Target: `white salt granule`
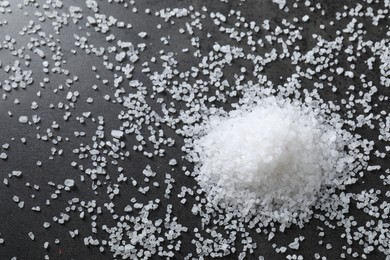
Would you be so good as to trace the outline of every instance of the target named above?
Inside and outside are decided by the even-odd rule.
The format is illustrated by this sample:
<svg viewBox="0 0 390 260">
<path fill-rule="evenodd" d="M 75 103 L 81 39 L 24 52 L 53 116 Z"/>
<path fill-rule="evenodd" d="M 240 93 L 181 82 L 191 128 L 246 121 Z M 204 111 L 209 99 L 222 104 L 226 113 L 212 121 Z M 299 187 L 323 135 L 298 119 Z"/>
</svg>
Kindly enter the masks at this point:
<svg viewBox="0 0 390 260">
<path fill-rule="evenodd" d="M 332 184 L 332 180 L 341 173 L 344 168 L 344 164 L 343 142 L 341 138 L 342 131 L 326 123 L 324 118 L 312 109 L 306 106 L 275 98 L 267 98 L 260 101 L 261 103 L 250 111 L 240 110 L 231 112 L 228 117 L 218 117 L 210 118 L 205 135 L 194 141 L 194 160 L 197 164 L 197 179 L 200 185 L 209 195 L 209 199 L 217 201 L 226 201 L 240 208 L 244 216 L 250 209 L 255 208 L 265 216 L 281 222 L 290 222 L 302 212 L 310 216 L 310 207 L 316 200 L 322 186 Z"/>
<path fill-rule="evenodd" d="M 279 5 L 279 8 L 282 9 L 286 6 L 286 0 L 273 0 L 274 3 Z"/>
<path fill-rule="evenodd" d="M 174 166 L 178 163 L 177 162 L 175 159 L 171 159 L 169 162 L 169 165 Z"/>
<path fill-rule="evenodd" d="M 304 22 L 307 22 L 309 20 L 309 16 L 308 15 L 304 15 L 302 18 L 303 23 Z"/>
<path fill-rule="evenodd" d="M 31 240 L 35 240 L 35 234 L 34 236 L 33 232 L 29 232 L 28 235 L 29 236 Z"/>
<path fill-rule="evenodd" d="M 19 177 L 23 174 L 22 173 L 21 171 L 15 171 L 17 170 L 13 171 L 12 172 L 12 176 Z"/>
<path fill-rule="evenodd" d="M 4 153 L 0 153 L 0 159 L 6 160 L 8 158 L 7 154 L 3 152 Z"/>
<path fill-rule="evenodd" d="M 88 15 L 87 20 L 90 25 L 96 25 L 96 19 L 94 17 L 89 16 Z"/>
<path fill-rule="evenodd" d="M 70 187 L 70 188 L 74 186 L 74 180 L 72 179 L 66 179 L 64 182 L 64 183 L 66 187 Z"/>
<path fill-rule="evenodd" d="M 112 130 L 111 133 L 111 135 L 115 138 L 119 139 L 123 137 L 124 134 L 123 131 L 117 130 Z"/>
<path fill-rule="evenodd" d="M 147 33 L 145 32 L 141 32 L 138 34 L 141 38 L 145 38 L 147 35 Z"/>
<path fill-rule="evenodd" d="M 19 118 L 19 122 L 23 124 L 29 123 L 28 122 L 28 117 L 26 116 L 20 116 Z"/>
</svg>

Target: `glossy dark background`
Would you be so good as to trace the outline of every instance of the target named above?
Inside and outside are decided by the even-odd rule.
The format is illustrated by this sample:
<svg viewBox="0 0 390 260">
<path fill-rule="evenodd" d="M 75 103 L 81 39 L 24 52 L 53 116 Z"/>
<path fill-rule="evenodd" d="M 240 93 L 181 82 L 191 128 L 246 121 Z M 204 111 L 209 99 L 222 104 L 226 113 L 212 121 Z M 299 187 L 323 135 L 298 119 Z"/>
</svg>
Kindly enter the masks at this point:
<svg viewBox="0 0 390 260">
<path fill-rule="evenodd" d="M 8 34 L 16 40 L 15 46 L 22 47 L 34 34 L 21 36 L 17 33 L 32 20 L 41 25 L 43 31 L 57 39 L 66 64 L 62 66 L 70 71 L 70 76 L 42 72 L 42 59 L 28 51 L 32 57 L 30 67 L 19 66 L 33 71 L 34 82 L 25 89 L 18 88 L 7 94 L 7 99 L 0 100 L 0 144 L 9 143 L 8 159 L 0 162 L 0 181 L 13 170 L 22 170 L 22 178 L 10 178 L 8 187 L 0 184 L 0 236 L 6 240 L 0 247 L 0 260 L 16 257 L 23 260 L 43 259 L 46 253 L 53 259 L 113 259 L 107 248 L 103 254 L 95 247 L 83 246 L 83 237 L 91 235 L 91 219 L 82 220 L 72 211 L 70 221 L 63 225 L 53 223 L 52 218 L 64 212 L 70 199 L 95 200 L 102 206 L 108 199 L 103 184 L 96 194 L 91 188 L 91 180 L 86 176 L 85 182 L 80 182 L 80 171 L 70 166 L 71 162 L 79 160 L 71 151 L 82 143 L 89 144 L 98 124 L 88 119 L 81 125 L 75 118 L 85 112 L 92 112 L 92 117 L 105 116 L 105 129 L 117 129 L 120 122 L 116 119 L 123 106 L 103 100 L 106 94 L 113 96 L 113 73 L 104 68 L 101 58 L 87 54 L 75 46 L 73 34 L 84 35 L 90 33 L 89 41 L 96 46 L 110 46 L 105 37 L 111 33 L 102 34 L 85 27 L 86 17 L 94 13 L 85 6 L 84 1 L 66 0 L 63 9 L 66 13 L 70 5 L 80 6 L 83 10 L 83 18 L 75 25 L 70 17 L 68 23 L 56 35 L 50 20 L 39 22 L 34 12 L 41 9 L 32 5 L 19 9 L 16 4 L 23 1 L 11 1 L 12 14 L 0 14 L 0 20 L 7 20 L 9 24 L 0 26 L 0 41 L 4 40 Z M 185 20 L 176 19 L 174 24 L 164 23 L 162 19 L 143 13 L 147 7 L 153 12 L 169 7 L 187 7 L 191 5 L 198 10 L 204 5 L 210 11 L 217 11 L 226 14 L 232 9 L 241 11 L 243 16 L 258 23 L 266 17 L 276 24 L 285 18 L 301 17 L 307 13 L 312 18 L 304 25 L 303 39 L 300 43 L 303 52 L 315 46 L 311 35 L 318 30 L 319 24 L 333 20 L 334 10 L 341 10 L 349 1 L 320 1 L 326 12 L 325 16 L 313 14 L 300 2 L 300 7 L 285 13 L 269 1 L 232 1 L 225 3 L 218 1 L 172 1 L 145 0 L 135 2 L 139 13 L 132 13 L 132 5 L 127 9 L 117 3 L 108 4 L 108 1 L 98 1 L 101 13 L 110 14 L 121 20 L 133 24 L 133 30 L 111 29 L 116 36 L 135 43 L 146 42 L 147 48 L 137 66 L 154 56 L 158 57 L 159 49 L 176 52 L 180 68 L 189 68 L 197 63 L 190 54 L 181 53 L 182 49 L 190 46 L 190 35 L 178 33 Z M 176 181 L 171 199 L 163 200 L 164 187 L 152 190 L 146 198 L 133 189 L 122 184 L 120 196 L 114 199 L 116 207 L 126 206 L 132 196 L 144 202 L 155 198 L 162 198 L 162 205 L 173 204 L 178 221 L 189 227 L 190 231 L 182 236 L 183 246 L 175 259 L 181 259 L 191 252 L 195 254 L 195 248 L 191 243 L 191 230 L 200 225 L 200 219 L 192 215 L 190 210 L 191 198 L 187 197 L 187 205 L 182 205 L 174 194 L 180 191 L 180 186 L 195 187 L 195 181 L 183 174 L 179 167 L 173 173 L 168 164 L 170 158 L 177 158 L 180 165 L 192 166 L 179 158 L 184 154 L 180 150 L 182 140 L 171 130 L 165 128 L 167 135 L 176 139 L 176 146 L 168 149 L 166 157 L 150 160 L 136 153 L 119 164 L 126 169 L 126 174 L 140 180 L 142 171 L 148 163 L 157 173 L 171 172 Z M 288 249 L 288 253 L 301 255 L 308 259 L 314 259 L 313 255 L 317 252 L 329 259 L 338 259 L 345 241 L 340 238 L 342 230 L 329 230 L 319 221 L 313 220 L 302 229 L 294 227 L 277 236 L 272 242 L 268 242 L 265 235 L 251 234 L 258 242 L 258 250 L 247 259 L 256 259 L 261 254 L 267 259 L 285 259 L 285 255 L 275 253 L 272 244 L 287 245 L 300 235 L 306 236 L 298 251 Z M 212 24 L 208 17 L 203 23 L 203 30 L 197 32 L 201 43 L 200 49 L 205 52 L 212 48 L 212 42 L 237 45 Z M 283 84 L 285 80 L 294 70 L 294 66 L 285 61 L 275 61 L 263 72 L 276 84 Z M 69 111 L 73 114 L 67 123 L 63 119 L 66 110 L 58 108 L 58 102 L 68 103 L 66 97 L 68 90 L 80 92 L 80 98 Z M 61 136 L 63 140 L 57 145 L 37 139 L 37 134 L 44 135 L 54 120 L 60 124 L 60 128 L 52 132 L 57 136 Z M 47 183 L 62 184 L 66 178 L 76 179 L 76 188 L 70 192 L 62 191 L 56 200 L 49 199 L 56 189 Z M 344 77 L 333 80 L 340 90 L 336 93 L 322 93 L 322 98 L 338 100 L 344 97 L 343 86 L 353 85 L 353 81 Z M 353 191 L 380 186 L 379 175 L 369 175 L 358 184 L 351 187 Z M 371 28 L 367 19 L 369 37 L 375 40 L 385 37 L 385 28 L 389 21 L 385 19 L 382 26 Z M 18 122 L 19 116 L 38 114 L 43 120 L 37 125 L 23 125 Z M 0 59 L 3 65 L 12 63 L 18 58 L 3 48 L 0 52 Z M 358 64 L 355 74 L 364 73 L 378 83 L 378 71 L 367 71 L 362 64 Z M 110 214 L 104 210 L 97 220 L 98 224 L 114 223 Z M 322 36 L 335 37 L 335 27 L 342 28 L 347 22 L 343 20 L 338 25 L 321 32 Z M 20 209 L 12 199 L 15 194 L 25 201 L 24 209 Z M 323 239 L 323 244 L 319 245 L 318 226 L 325 228 L 326 235 Z M 355 210 L 352 204 L 351 212 L 358 219 L 366 221 L 368 217 Z M 374 158 L 373 163 L 389 167 L 388 159 Z M 225 73 L 230 80 L 243 63 L 231 66 L 231 74 Z M 374 131 L 367 129 L 360 133 L 368 139 L 375 138 Z M 52 146 L 64 150 L 62 155 L 55 155 L 50 159 Z M 136 69 L 133 76 L 147 83 L 146 76 Z M 170 35 L 170 45 L 161 44 L 160 37 Z M 72 239 L 67 231 L 79 229 L 80 235 Z M 78 75 L 78 80 L 67 87 L 66 79 Z M 374 252 L 369 259 L 385 259 L 380 253 Z M 85 131 L 86 137 L 74 137 L 74 131 Z M 40 185 L 39 191 L 26 187 L 26 183 Z M 0 69 L 0 81 L 11 76 Z M 148 32 L 148 37 L 142 40 L 137 34 L 142 31 Z M 96 78 L 97 74 L 111 82 L 106 85 Z M 30 109 L 32 101 L 37 101 L 39 108 L 35 111 Z M 301 84 L 309 89 L 313 81 L 304 80 Z M 53 225 L 47 231 L 42 226 L 45 220 Z M 95 236 L 103 240 L 107 235 L 100 230 Z M 47 76 L 51 81 L 43 87 L 39 84 Z M 31 230 L 35 235 L 35 241 L 31 241 L 27 235 Z M 51 242 L 48 252 L 42 246 L 45 241 Z M 130 149 L 134 141 L 129 138 L 124 140 Z M 33 212 L 30 207 L 41 206 L 41 212 Z M 163 185 L 164 173 L 155 177 Z M 164 211 L 157 210 L 156 217 L 164 217 Z M 213 40 L 207 41 L 207 32 L 212 32 Z M 389 95 L 389 88 L 380 90 L 381 94 Z M 91 105 L 85 102 L 88 97 L 95 99 Z M 340 65 L 345 64 L 346 57 L 340 57 Z M 324 247 L 329 242 L 333 247 L 330 251 Z M 100 88 L 96 92 L 90 87 L 95 84 Z M 64 90 L 52 91 L 64 84 Z M 387 108 L 383 103 L 375 111 Z M 49 53 L 49 46 L 43 46 L 44 52 Z M 77 56 L 71 53 L 70 49 L 77 49 Z M 35 164 L 38 160 L 43 162 L 41 168 Z M 155 29 L 158 23 L 162 24 L 162 30 Z M 48 198 L 52 204 L 46 207 L 45 202 Z M 224 259 L 237 259 L 234 254 Z M 93 65 L 97 67 L 97 73 L 90 69 Z M 24 144 L 20 140 L 23 136 L 28 141 Z M 53 242 L 57 238 L 61 239 L 58 245 Z M 13 104 L 16 97 L 21 104 Z M 109 171 L 115 171 L 115 167 L 109 166 Z M 357 245 L 351 247 L 361 251 Z M 42 97 L 36 96 L 39 90 Z M 384 145 L 378 142 L 379 149 Z M 12 118 L 7 114 L 12 111 Z M 37 1 L 40 5 L 45 1 Z"/>
</svg>

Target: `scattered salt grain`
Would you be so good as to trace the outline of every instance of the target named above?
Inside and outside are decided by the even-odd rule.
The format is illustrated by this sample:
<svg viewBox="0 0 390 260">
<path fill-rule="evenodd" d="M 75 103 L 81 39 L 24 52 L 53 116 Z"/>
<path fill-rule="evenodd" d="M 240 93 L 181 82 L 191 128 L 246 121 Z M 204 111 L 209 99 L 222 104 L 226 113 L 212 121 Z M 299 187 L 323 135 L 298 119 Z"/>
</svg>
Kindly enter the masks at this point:
<svg viewBox="0 0 390 260">
<path fill-rule="evenodd" d="M 65 186 L 70 188 L 73 187 L 74 187 L 75 183 L 73 179 L 66 179 L 64 182 Z"/>
<path fill-rule="evenodd" d="M 0 153 L 0 159 L 5 160 L 8 158 L 7 154 L 3 152 L 4 153 Z"/>
<path fill-rule="evenodd" d="M 28 117 L 26 116 L 20 116 L 19 118 L 19 122 L 23 124 L 26 124 L 28 121 Z"/>
<path fill-rule="evenodd" d="M 30 239 L 34 241 L 35 239 L 35 234 L 34 236 L 33 232 L 29 232 L 28 235 L 30 238 Z"/>
<path fill-rule="evenodd" d="M 172 159 L 169 161 L 169 165 L 174 166 L 178 163 L 177 162 L 176 159 Z"/>
<path fill-rule="evenodd" d="M 19 177 L 23 174 L 22 173 L 21 171 L 14 170 L 16 171 L 12 171 L 12 176 Z"/>
<path fill-rule="evenodd" d="M 123 131 L 117 130 L 112 130 L 111 133 L 111 135 L 115 138 L 119 139 L 123 137 L 124 134 Z"/>
<path fill-rule="evenodd" d="M 141 32 L 138 34 L 141 38 L 145 38 L 147 35 L 147 33 L 145 32 Z"/>
</svg>

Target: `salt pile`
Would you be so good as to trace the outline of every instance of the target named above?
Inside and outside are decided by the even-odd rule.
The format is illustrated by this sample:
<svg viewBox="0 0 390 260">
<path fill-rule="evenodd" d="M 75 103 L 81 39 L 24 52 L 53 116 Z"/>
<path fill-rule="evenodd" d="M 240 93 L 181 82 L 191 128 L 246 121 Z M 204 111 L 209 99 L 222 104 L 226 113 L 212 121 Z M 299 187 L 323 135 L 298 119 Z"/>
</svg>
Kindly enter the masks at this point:
<svg viewBox="0 0 390 260">
<path fill-rule="evenodd" d="M 281 222 L 288 222 L 303 212 L 307 212 L 315 201 L 322 187 L 334 185 L 334 178 L 342 174 L 349 156 L 343 151 L 346 145 L 343 139 L 343 131 L 339 125 L 330 125 L 323 116 L 308 106 L 302 105 L 297 102 L 292 103 L 286 100 L 274 98 L 267 98 L 260 101 L 260 104 L 250 111 L 244 110 L 237 110 L 230 113 L 228 117 L 212 117 L 205 135 L 194 141 L 195 160 L 198 164 L 197 170 L 198 174 L 197 179 L 201 185 L 214 200 L 222 200 L 247 211 L 253 207 L 257 208 L 261 213 Z"/>
</svg>

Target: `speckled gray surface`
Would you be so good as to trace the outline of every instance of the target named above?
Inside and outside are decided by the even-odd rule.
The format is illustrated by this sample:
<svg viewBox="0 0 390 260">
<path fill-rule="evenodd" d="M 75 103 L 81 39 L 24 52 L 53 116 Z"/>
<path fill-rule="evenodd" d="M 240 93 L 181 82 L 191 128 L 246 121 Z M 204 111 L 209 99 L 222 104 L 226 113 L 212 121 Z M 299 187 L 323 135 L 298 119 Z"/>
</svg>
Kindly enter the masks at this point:
<svg viewBox="0 0 390 260">
<path fill-rule="evenodd" d="M 62 8 L 53 8 L 47 0 L 49 8 L 45 10 L 43 0 L 34 1 L 20 9 L 16 4 L 30 1 L 10 1 L 10 13 L 0 13 L 0 20 L 9 22 L 0 26 L 0 60 L 3 66 L 0 70 L 1 94 L 6 94 L 8 98 L 0 100 L 0 145 L 10 143 L 7 160 L 0 160 L 0 180 L 9 179 L 9 185 L 0 184 L 0 237 L 5 239 L 4 244 L 0 244 L 0 259 L 43 259 L 46 254 L 52 259 L 114 259 L 108 247 L 104 246 L 105 252 L 99 252 L 99 247 L 83 245 L 84 237 L 91 236 L 100 240 L 108 239 L 108 235 L 99 228 L 105 225 L 115 225 L 116 221 L 103 204 L 110 202 L 106 192 L 108 186 L 116 182 L 118 166 L 124 167 L 124 175 L 143 183 L 142 170 L 149 164 L 157 174 L 155 178 L 162 186 L 158 188 L 151 188 L 147 195 L 140 194 L 129 182 L 120 183 L 120 194 L 114 198 L 116 209 L 124 208 L 133 197 L 143 203 L 160 198 L 160 207 L 151 214 L 151 219 L 164 218 L 167 205 L 173 204 L 173 216 L 177 216 L 177 221 L 190 230 L 181 234 L 182 245 L 172 259 L 182 259 L 190 253 L 197 259 L 196 247 L 190 242 L 194 238 L 193 229 L 201 226 L 201 219 L 191 213 L 191 206 L 196 200 L 189 195 L 184 206 L 177 197 L 182 186 L 196 187 L 196 180 L 186 176 L 179 168 L 184 165 L 192 169 L 193 165 L 180 158 L 185 154 L 181 150 L 183 139 L 167 126 L 162 126 L 166 136 L 175 139 L 175 145 L 166 149 L 166 156 L 149 159 L 139 153 L 134 152 L 116 165 L 109 163 L 114 159 L 107 156 L 107 170 L 111 179 L 100 176 L 101 184 L 94 192 L 91 179 L 77 167 L 72 167 L 71 163 L 75 161 L 87 168 L 93 163 L 89 159 L 82 160 L 71 151 L 82 146 L 91 145 L 98 126 L 98 116 L 104 117 L 104 128 L 108 137 L 111 129 L 118 129 L 122 122 L 117 118 L 124 106 L 115 101 L 114 75 L 121 73 L 106 68 L 102 57 L 87 53 L 75 44 L 75 34 L 87 37 L 89 46 L 108 48 L 119 40 L 146 44 L 146 50 L 140 53 L 140 60 L 135 63 L 132 79 L 142 81 L 148 90 L 153 85 L 147 72 L 142 72 L 142 63 L 148 61 L 151 71 L 162 71 L 163 63 L 160 59 L 155 63 L 150 62 L 151 57 L 160 57 L 159 51 L 174 52 L 180 70 L 188 70 L 193 66 L 198 66 L 200 59 L 191 54 L 198 48 L 191 46 L 191 37 L 198 37 L 200 54 L 205 55 L 212 50 L 215 42 L 241 47 L 248 53 L 263 54 L 274 48 L 280 51 L 281 45 L 269 44 L 252 52 L 245 36 L 239 43 L 220 31 L 209 16 L 210 12 L 219 12 L 226 15 L 232 10 L 241 11 L 241 16 L 260 25 L 264 19 L 269 19 L 272 29 L 281 24 L 284 19 L 291 21 L 307 14 L 311 17 L 308 22 L 297 22 L 302 27 L 301 38 L 294 44 L 300 46 L 300 52 L 305 53 L 317 44 L 312 34 L 318 34 L 328 40 L 334 40 L 337 29 L 343 29 L 352 18 L 347 17 L 338 22 L 334 17 L 336 12 L 355 6 L 351 1 L 320 1 L 324 16 L 319 9 L 311 12 L 304 1 L 297 1 L 300 7 L 294 8 L 288 2 L 289 12 L 281 11 L 277 5 L 267 0 L 228 1 L 173 1 L 142 0 L 126 8 L 120 3 L 98 0 L 99 13 L 115 16 L 118 20 L 133 24 L 131 29 L 112 27 L 107 34 L 95 31 L 93 26 L 86 26 L 87 16 L 93 15 L 93 11 L 86 6 L 85 1 L 65 0 Z M 252 237 L 258 244 L 253 254 L 247 254 L 246 259 L 257 259 L 261 255 L 268 259 L 285 259 L 288 254 L 300 255 L 307 259 L 314 259 L 314 254 L 318 253 L 328 259 L 339 259 L 344 246 L 361 253 L 363 248 L 356 243 L 349 246 L 341 236 L 344 230 L 338 227 L 333 230 L 327 227 L 319 219 L 313 219 L 301 229 L 293 226 L 270 241 L 266 235 L 250 230 Z M 380 72 L 376 60 L 374 70 L 369 70 L 364 62 L 373 54 L 364 52 L 356 63 L 355 78 L 336 76 L 327 70 L 315 75 L 311 79 L 303 77 L 299 79 L 303 89 L 311 90 L 314 82 L 327 84 L 328 77 L 334 77 L 332 83 L 338 87 L 338 92 L 332 92 L 330 88 L 321 89 L 321 98 L 337 102 L 350 96 L 346 92 L 349 85 L 356 85 L 356 94 L 362 87 L 359 78 L 362 73 L 379 88 L 374 97 L 390 94 L 390 88 L 380 83 Z M 190 8 L 205 15 L 201 20 L 202 30 L 194 28 L 194 35 L 178 32 L 193 18 L 171 18 L 172 24 L 154 15 L 156 11 L 167 8 Z M 262 73 L 276 86 L 284 83 L 297 69 L 290 59 L 278 59 L 266 65 Z M 18 60 L 22 71 L 32 71 L 33 82 L 23 88 L 18 82 L 18 87 L 8 92 L 4 90 L 5 81 L 17 72 L 4 72 L 6 64 L 12 65 Z M 371 18 L 359 18 L 367 32 L 364 36 L 365 40 L 379 41 L 388 37 L 389 19 L 388 14 L 374 27 Z M 224 68 L 224 78 L 234 85 L 236 75 L 243 65 L 247 70 L 244 81 L 257 80 L 251 73 L 253 66 L 247 59 L 235 59 L 232 64 Z M 91 217 L 97 210 L 81 220 L 79 207 L 84 208 L 80 203 L 69 203 L 74 197 L 87 202 L 95 201 L 102 210 L 96 221 L 99 230 L 96 234 L 92 232 Z M 353 192 L 372 189 L 384 189 L 378 173 L 367 174 L 347 190 Z M 69 13 L 69 6 L 80 6 L 83 17 L 75 24 L 70 16 L 56 35 L 56 21 L 47 12 L 56 11 L 65 18 Z M 272 245 L 287 245 L 300 235 L 305 237 L 298 250 L 287 249 L 286 253 L 276 253 Z M 52 69 L 56 53 L 61 56 L 61 68 L 70 72 L 44 72 L 42 62 L 48 60 Z M 43 59 L 27 48 L 27 42 L 39 42 L 46 39 L 54 45 L 43 44 L 40 48 L 47 54 Z M 350 212 L 360 224 L 369 221 L 371 217 L 357 209 L 355 203 L 351 201 Z M 75 188 L 68 192 L 62 190 L 56 199 L 51 199 L 65 179 L 76 180 Z M 164 198 L 165 184 L 165 173 L 170 173 L 175 181 L 170 199 Z M 22 124 L 18 121 L 19 115 L 38 115 L 42 120 L 37 124 Z M 363 137 L 371 140 L 377 138 L 377 129 L 366 128 L 357 130 Z M 74 205 L 76 209 L 69 212 L 70 220 L 62 225 L 54 222 L 52 217 L 59 217 Z M 389 168 L 389 158 L 372 157 L 370 162 L 374 165 L 381 165 L 384 169 Z M 349 67 L 348 53 L 339 53 L 339 67 Z M 373 108 L 374 114 L 388 110 L 389 102 L 383 101 Z M 239 237 L 236 244 L 237 251 L 222 259 L 237 259 L 242 247 Z M 39 28 L 23 35 L 18 34 L 31 21 Z M 79 91 L 79 98 L 74 103 L 66 99 L 68 91 Z M 117 64 L 114 52 L 107 54 L 109 63 L 124 66 L 128 60 Z M 124 137 L 127 149 L 131 149 L 136 143 L 134 137 Z M 375 250 L 367 259 L 386 259 L 383 254 Z M 177 158 L 179 167 L 172 171 L 168 163 L 171 158 Z M 124 78 L 124 91 L 131 94 L 135 91 Z M 15 169 L 24 173 L 20 178 L 7 177 Z M 237 99 L 232 98 L 225 103 L 217 102 L 216 106 L 228 107 Z M 148 103 L 160 113 L 162 108 L 151 98 Z M 77 119 L 84 112 L 91 112 L 91 116 L 83 122 Z M 16 195 L 25 202 L 22 210 L 13 199 Z M 234 15 L 228 18 L 227 25 L 233 27 L 237 21 Z M 386 143 L 377 141 L 374 146 L 383 152 Z M 383 9 L 383 3 L 372 3 L 374 10 Z M 254 37 L 263 38 L 267 32 L 260 30 Z M 318 236 L 320 226 L 327 234 L 323 238 Z M 40 105 L 35 111 L 30 108 L 34 100 Z M 73 238 L 68 233 L 77 229 L 80 234 Z M 107 41 L 106 37 L 112 33 L 117 38 L 113 41 Z M 45 241 L 51 242 L 48 251 L 42 246 Z M 65 112 L 71 112 L 70 120 L 64 121 Z M 74 131 L 85 132 L 85 136 L 76 137 Z M 31 207 L 40 206 L 41 212 L 32 212 Z M 4 41 L 9 35 L 13 40 L 9 46 Z M 161 41 L 161 37 L 169 37 L 167 46 Z M 345 38 L 345 46 L 357 44 Z M 177 102 L 176 108 L 185 108 L 184 102 Z M 36 240 L 31 240 L 27 234 L 32 230 Z M 138 32 L 147 32 L 145 39 L 139 37 Z M 20 53 L 31 55 L 30 65 L 24 63 L 30 59 Z M 47 230 L 43 226 L 44 221 L 52 225 Z M 170 96 L 162 92 L 161 97 L 170 100 Z M 84 182 L 79 181 L 81 173 L 86 176 Z M 59 128 L 53 128 L 53 121 L 59 123 Z M 325 30 L 319 30 L 321 24 L 327 25 Z M 155 255 L 150 259 L 166 259 Z M 328 243 L 332 244 L 332 249 L 325 249 Z M 105 100 L 105 95 L 111 95 L 110 101 Z M 151 9 L 151 14 L 144 13 L 147 8 Z M 92 103 L 87 102 L 88 97 L 94 98 Z M 133 6 L 139 10 L 135 14 L 132 10 Z M 187 54 L 182 52 L 185 47 L 189 49 Z M 93 90 L 92 85 L 97 85 L 99 89 Z M 329 21 L 335 21 L 335 25 L 330 26 Z M 322 74 L 327 75 L 327 79 L 320 78 Z M 42 136 L 48 136 L 47 141 L 42 140 Z M 37 161 L 42 161 L 42 166 L 37 166 Z M 34 189 L 33 185 L 39 185 L 39 190 Z M 359 1 L 367 8 L 367 2 Z M 207 7 L 207 12 L 201 10 L 203 6 Z M 46 200 L 50 200 L 50 206 L 46 206 Z M 45 21 L 40 21 L 40 12 Z M 25 136 L 26 144 L 20 141 Z M 349 254 L 345 259 L 354 259 Z M 19 100 L 21 104 L 15 104 L 15 99 Z M 53 188 L 48 182 L 56 183 Z M 46 77 L 51 81 L 44 83 Z M 239 30 L 246 31 L 241 25 Z M 58 144 L 52 143 L 57 138 Z M 59 156 L 58 150 L 64 151 Z M 163 28 L 157 29 L 159 23 Z"/>
</svg>

